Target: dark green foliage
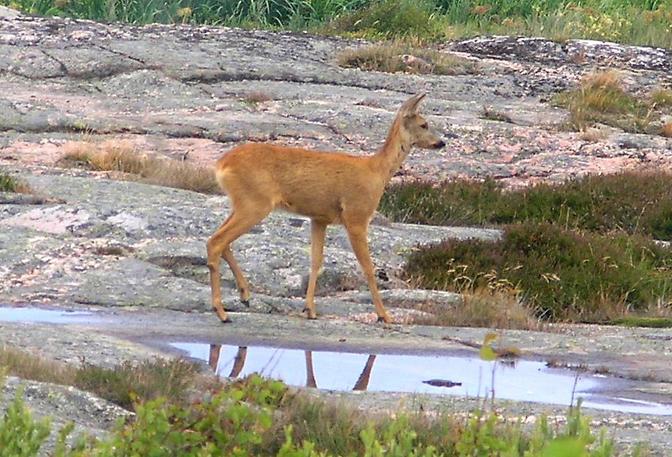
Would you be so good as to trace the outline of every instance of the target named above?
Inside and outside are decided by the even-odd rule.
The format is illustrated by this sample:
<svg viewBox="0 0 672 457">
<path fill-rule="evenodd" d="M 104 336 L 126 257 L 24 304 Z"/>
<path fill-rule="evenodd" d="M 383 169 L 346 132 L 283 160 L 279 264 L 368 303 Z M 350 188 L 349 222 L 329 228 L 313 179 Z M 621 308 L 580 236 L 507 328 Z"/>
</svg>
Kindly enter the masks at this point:
<svg viewBox="0 0 672 457">
<path fill-rule="evenodd" d="M 392 185 L 386 192 L 381 200 L 380 211 L 396 221 L 437 225 L 487 225 L 529 222 L 550 223 L 566 228 L 601 232 L 622 231 L 632 234 L 648 235 L 661 240 L 672 240 L 672 175 L 665 173 L 641 173 L 628 172 L 619 174 L 590 176 L 569 181 L 561 185 L 540 184 L 522 190 L 506 191 L 498 184 L 491 180 L 480 182 L 460 180 L 446 182 L 438 186 L 420 182 Z"/>
<path fill-rule="evenodd" d="M 26 407 L 23 400 L 23 390 L 19 389 L 14 399 L 9 405 L 7 409 L 4 413 L 4 417 L 0 417 L 0 457 L 31 457 L 36 456 L 39 450 L 49 435 L 50 431 L 50 423 L 48 419 L 35 420 L 30 412 Z M 0 379 L 0 387 L 2 387 L 2 379 Z"/>
<path fill-rule="evenodd" d="M 161 397 L 167 397 L 175 401 L 185 398 L 185 393 L 199 367 L 194 363 L 179 359 L 157 359 L 150 361 L 145 361 L 135 364 L 127 361 L 112 369 L 100 367 L 90 364 L 84 364 L 77 370 L 73 384 L 80 389 L 92 392 L 99 396 L 130 410 L 131 410 L 135 401 L 146 401 Z"/>
<path fill-rule="evenodd" d="M 670 299 L 672 280 L 672 250 L 646 239 L 619 234 L 609 235 L 581 234 L 550 225 L 529 223 L 506 228 L 502 241 L 489 242 L 476 240 L 466 241 L 449 240 L 432 246 L 424 247 L 410 255 L 405 273 L 424 287 L 451 290 L 486 287 L 493 281 L 505 281 L 520 291 L 527 305 L 536 310 L 540 317 L 559 319 L 602 320 L 615 310 L 632 309 L 645 309 L 660 302 L 667 303 Z"/>
</svg>

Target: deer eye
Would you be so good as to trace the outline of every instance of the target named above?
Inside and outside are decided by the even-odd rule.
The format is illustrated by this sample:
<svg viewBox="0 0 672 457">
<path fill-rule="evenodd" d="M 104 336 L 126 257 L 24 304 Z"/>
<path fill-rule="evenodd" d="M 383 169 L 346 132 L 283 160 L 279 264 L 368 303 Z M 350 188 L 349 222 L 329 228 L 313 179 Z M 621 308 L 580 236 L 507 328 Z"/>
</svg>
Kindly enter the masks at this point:
<svg viewBox="0 0 672 457">
<path fill-rule="evenodd" d="M 428 129 L 428 124 L 426 123 L 424 123 L 420 125 L 420 128 L 424 129 Z"/>
</svg>

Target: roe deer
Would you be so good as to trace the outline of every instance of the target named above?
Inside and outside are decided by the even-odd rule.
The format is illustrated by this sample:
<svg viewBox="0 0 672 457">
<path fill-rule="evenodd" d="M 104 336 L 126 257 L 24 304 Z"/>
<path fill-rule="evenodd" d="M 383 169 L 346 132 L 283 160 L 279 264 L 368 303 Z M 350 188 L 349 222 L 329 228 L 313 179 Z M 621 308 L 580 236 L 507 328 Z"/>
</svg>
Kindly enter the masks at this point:
<svg viewBox="0 0 672 457">
<path fill-rule="evenodd" d="M 392 322 L 380 298 L 369 252 L 367 238 L 368 226 L 388 182 L 409 153 L 412 146 L 436 150 L 444 146 L 444 142 L 430 129 L 426 120 L 416 112 L 424 93 L 409 98 L 401 107 L 395 118 L 383 147 L 373 156 L 354 156 L 342 153 L 331 153 L 269 144 L 249 143 L 234 148 L 217 161 L 215 168 L 216 180 L 229 197 L 232 207 L 228 218 L 207 241 L 207 264 L 209 269 L 213 308 L 222 322 L 230 322 L 221 302 L 220 277 L 220 257 L 224 258 L 233 272 L 242 302 L 249 306 L 250 291 L 248 283 L 234 257 L 229 245 L 277 208 L 304 215 L 311 219 L 311 267 L 306 296 L 306 310 L 308 319 L 316 319 L 314 297 L 317 278 L 323 259 L 323 249 L 327 225 L 337 223 L 344 225 L 354 252 L 366 277 L 379 321 Z"/>
</svg>

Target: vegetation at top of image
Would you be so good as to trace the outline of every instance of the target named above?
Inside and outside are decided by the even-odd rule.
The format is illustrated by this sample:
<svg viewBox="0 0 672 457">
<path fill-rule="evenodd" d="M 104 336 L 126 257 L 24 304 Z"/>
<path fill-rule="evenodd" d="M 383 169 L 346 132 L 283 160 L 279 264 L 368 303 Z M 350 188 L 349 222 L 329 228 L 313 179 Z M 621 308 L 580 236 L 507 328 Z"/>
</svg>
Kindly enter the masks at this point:
<svg viewBox="0 0 672 457">
<path fill-rule="evenodd" d="M 470 240 L 466 241 L 450 240 L 421 248 L 410 255 L 405 271 L 412 282 L 426 288 L 459 291 L 481 288 L 507 289 L 522 297 L 524 303 L 544 319 L 600 322 L 625 315 L 631 312 L 668 312 L 672 297 L 672 248 L 660 245 L 648 239 L 620 234 L 602 235 L 564 230 L 556 225 L 525 223 L 506 227 L 502 240 L 494 241 Z"/>
<path fill-rule="evenodd" d="M 477 69 L 476 65 L 468 59 L 445 53 L 413 46 L 401 41 L 394 41 L 388 43 L 362 47 L 343 51 L 336 57 L 340 66 L 348 68 L 359 68 L 366 71 L 379 71 L 391 73 L 400 72 L 419 74 L 433 74 L 450 75 L 476 73 Z"/>
<path fill-rule="evenodd" d="M 390 186 L 381 199 L 380 211 L 394 221 L 435 225 L 491 225 L 531 222 L 556 224 L 561 227 L 599 232 L 621 231 L 631 234 L 647 235 L 659 240 L 672 240 L 672 174 L 665 172 L 625 172 L 611 175 L 590 175 L 570 180 L 560 184 L 543 183 L 521 189 L 506 190 L 498 183 L 490 179 L 483 181 L 460 180 L 448 181 L 438 185 L 424 182 L 409 182 Z"/>
<path fill-rule="evenodd" d="M 412 37 L 438 41 L 485 34 L 544 36 L 557 40 L 572 38 L 584 38 L 672 48 L 672 0 L 556 0 L 552 1 L 532 0 L 482 0 L 477 2 L 449 0 L 245 0 L 230 2 L 214 0 L 0 0 L 0 4 L 33 14 L 54 15 L 102 21 L 119 21 L 137 24 L 158 23 L 175 23 L 206 24 L 313 31 L 317 33 L 352 35 L 375 39 L 386 38 Z"/>
<path fill-rule="evenodd" d="M 367 415 L 354 408 L 321 401 L 302 394 L 290 393 L 284 384 L 253 375 L 243 380 L 223 385 L 198 401 L 177 403 L 168 397 L 134 403 L 136 415 L 125 423 L 120 423 L 105 438 L 70 437 L 74 425 L 66 425 L 58 434 L 53 453 L 54 457 L 179 456 L 248 456 L 311 457 L 351 456 L 380 457 L 387 456 L 458 457 L 494 455 L 537 457 L 557 455 L 608 457 L 617 455 L 612 440 L 603 432 L 591 432 L 589 419 L 582 415 L 580 406 L 570 408 L 564 425 L 555 425 L 542 415 L 531 432 L 525 432 L 520 421 L 508 420 L 493 412 L 477 411 L 464 418 L 442 413 L 400 413 L 392 417 L 385 415 Z M 51 427 L 48 419 L 35 419 L 23 400 L 23 392 L 19 389 L 0 420 L 0 457 L 34 457 L 42 451 Z"/>
<path fill-rule="evenodd" d="M 383 0 L 367 2 L 360 8 L 346 12 L 335 17 L 327 26 L 327 30 L 335 34 L 347 34 L 360 37 L 384 39 L 407 37 L 416 37 L 426 39 L 435 39 L 441 36 L 441 23 L 438 17 L 437 5 L 428 0 Z"/>
<path fill-rule="evenodd" d="M 621 81 L 620 75 L 615 70 L 609 70 L 589 74 L 583 77 L 578 88 L 557 94 L 554 98 L 554 102 L 558 105 L 567 108 L 570 114 L 569 125 L 573 130 L 584 131 L 593 124 L 599 123 L 616 127 L 628 132 L 666 135 L 665 128 L 660 122 L 661 115 L 669 112 L 672 105 L 672 96 L 671 91 L 664 89 L 657 89 L 650 94 L 648 98 L 640 98 L 626 92 Z"/>
<path fill-rule="evenodd" d="M 118 171 L 140 179 L 147 183 L 211 194 L 220 192 L 215 179 L 214 171 L 210 168 L 196 166 L 184 161 L 171 160 L 143 154 L 129 143 L 122 141 L 107 141 L 98 144 L 83 142 L 70 143 L 64 146 L 65 152 L 57 165 L 78 167 L 96 171 Z"/>
</svg>

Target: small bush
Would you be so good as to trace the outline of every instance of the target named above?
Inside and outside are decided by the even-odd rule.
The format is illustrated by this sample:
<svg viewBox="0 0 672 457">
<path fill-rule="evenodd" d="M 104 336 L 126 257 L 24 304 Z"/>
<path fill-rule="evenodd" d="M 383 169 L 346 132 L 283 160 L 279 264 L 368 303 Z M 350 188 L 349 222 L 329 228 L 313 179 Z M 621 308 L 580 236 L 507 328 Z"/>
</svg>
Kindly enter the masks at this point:
<svg viewBox="0 0 672 457">
<path fill-rule="evenodd" d="M 32 457 L 37 456 L 40 449 L 50 434 L 50 421 L 47 419 L 35 420 L 23 401 L 23 389 L 18 389 L 14 399 L 9 405 L 2 418 L 0 416 L 0 457 Z"/>
<path fill-rule="evenodd" d="M 446 53 L 427 49 L 416 48 L 408 44 L 397 41 L 342 51 L 337 57 L 339 65 L 348 68 L 359 68 L 366 71 L 379 71 L 391 73 L 402 72 L 421 74 L 438 74 L 449 75 L 471 73 L 476 73 L 476 66 L 469 60 Z"/>
<path fill-rule="evenodd" d="M 82 143 L 70 143 L 65 146 L 66 152 L 58 163 L 65 166 L 75 166 L 97 171 L 116 171 L 139 177 L 144 181 L 153 184 L 205 193 L 219 193 L 219 188 L 216 182 L 213 170 L 209 168 L 195 166 L 188 163 L 145 155 L 136 150 L 130 143 L 122 141 L 108 141 L 100 144 Z"/>
<path fill-rule="evenodd" d="M 494 281 L 505 281 L 518 289 L 525 303 L 541 317 L 551 319 L 596 320 L 618 316 L 630 310 L 643 309 L 670 301 L 672 290 L 672 250 L 645 239 L 618 234 L 605 236 L 577 233 L 546 224 L 539 225 L 530 223 L 507 227 L 502 240 L 489 242 L 476 240 L 464 241 L 450 240 L 437 244 L 420 248 L 410 256 L 405 271 L 410 279 L 427 288 L 460 291 L 487 287 Z"/>
<path fill-rule="evenodd" d="M 665 172 L 625 172 L 611 175 L 592 175 L 568 181 L 562 184 L 540 184 L 519 190 L 505 191 L 501 185 L 492 180 L 481 181 L 455 180 L 436 185 L 425 182 L 410 182 L 390 186 L 381 199 L 380 210 L 385 216 L 399 222 L 439 225 L 490 225 L 528 222 L 551 223 L 569 229 L 588 230 L 598 232 L 621 231 L 631 234 L 648 235 L 660 240 L 672 240 L 672 175 Z"/>
</svg>

